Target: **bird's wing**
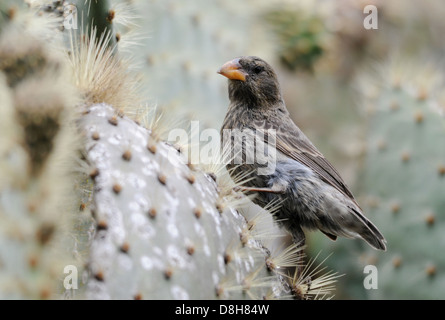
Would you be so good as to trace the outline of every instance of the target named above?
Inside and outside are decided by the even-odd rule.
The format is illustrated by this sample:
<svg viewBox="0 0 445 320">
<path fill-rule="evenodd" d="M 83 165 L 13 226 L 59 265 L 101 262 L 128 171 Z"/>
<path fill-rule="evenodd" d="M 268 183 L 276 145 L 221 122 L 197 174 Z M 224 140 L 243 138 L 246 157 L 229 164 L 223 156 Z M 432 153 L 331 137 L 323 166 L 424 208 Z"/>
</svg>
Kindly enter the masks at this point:
<svg viewBox="0 0 445 320">
<path fill-rule="evenodd" d="M 275 124 L 268 121 L 268 125 L 264 122 L 256 124 L 257 129 L 259 127 L 276 130 L 276 146 L 277 150 L 286 156 L 299 162 L 305 165 L 311 169 L 325 182 L 332 186 L 352 200 L 358 205 L 355 200 L 352 193 L 337 171 L 332 165 L 312 143 L 290 118 L 286 117 L 286 118 L 281 117 L 280 122 Z"/>
</svg>

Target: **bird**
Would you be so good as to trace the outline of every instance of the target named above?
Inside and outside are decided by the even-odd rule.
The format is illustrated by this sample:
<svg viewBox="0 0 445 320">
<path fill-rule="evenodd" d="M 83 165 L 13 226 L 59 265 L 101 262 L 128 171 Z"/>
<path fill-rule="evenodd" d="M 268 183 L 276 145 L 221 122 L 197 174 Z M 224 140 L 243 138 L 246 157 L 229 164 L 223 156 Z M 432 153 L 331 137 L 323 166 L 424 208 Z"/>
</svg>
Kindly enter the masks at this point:
<svg viewBox="0 0 445 320">
<path fill-rule="evenodd" d="M 291 118 L 282 96 L 277 76 L 272 67 L 261 58 L 254 56 L 240 56 L 223 64 L 216 72 L 228 78 L 228 94 L 230 102 L 220 131 L 222 148 L 238 146 L 237 154 L 241 153 L 241 160 L 235 163 L 233 159 L 225 165 L 232 177 L 239 176 L 243 171 L 248 178 L 237 188 L 249 194 L 255 193 L 254 203 L 263 207 L 275 201 L 281 205 L 274 213 L 275 220 L 291 234 L 294 242 L 305 246 L 305 231 L 318 230 L 334 241 L 339 237 L 364 239 L 374 249 L 386 251 L 386 240 L 380 231 L 364 214 L 349 188 L 338 172 L 295 123 Z M 246 131 L 255 137 L 263 137 L 263 143 L 269 151 L 274 148 L 275 153 L 273 170 L 261 174 L 259 169 L 265 167 L 258 162 L 246 160 L 254 157 L 256 144 L 242 143 L 243 135 Z M 241 132 L 241 138 L 235 138 L 234 132 Z M 255 132 L 262 132 L 261 136 Z"/>
</svg>

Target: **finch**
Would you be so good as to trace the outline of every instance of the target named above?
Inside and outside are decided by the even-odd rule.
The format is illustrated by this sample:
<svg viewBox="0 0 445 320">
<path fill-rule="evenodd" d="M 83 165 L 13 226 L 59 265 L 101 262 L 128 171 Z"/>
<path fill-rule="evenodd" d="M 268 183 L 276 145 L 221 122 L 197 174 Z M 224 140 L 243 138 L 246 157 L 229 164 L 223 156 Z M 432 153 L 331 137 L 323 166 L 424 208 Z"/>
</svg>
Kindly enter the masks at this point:
<svg viewBox="0 0 445 320">
<path fill-rule="evenodd" d="M 331 239 L 336 240 L 338 236 L 349 238 L 361 238 L 374 248 L 380 250 L 386 250 L 386 241 L 384 237 L 372 222 L 366 218 L 351 191 L 338 172 L 291 119 L 281 94 L 277 77 L 271 66 L 260 58 L 253 56 L 241 56 L 225 63 L 217 72 L 228 78 L 228 91 L 230 102 L 221 130 L 223 149 L 237 141 L 242 144 L 239 151 L 242 155 L 240 163 L 229 162 L 227 166 L 231 175 L 236 176 L 243 172 L 250 177 L 240 188 L 248 193 L 254 192 L 258 195 L 252 200 L 263 208 L 275 200 L 281 204 L 274 217 L 293 237 L 294 243 L 305 243 L 304 230 L 319 230 Z M 253 148 L 230 135 L 231 139 L 226 139 L 227 132 L 250 132 L 255 137 L 262 137 L 268 152 L 275 151 L 274 170 L 261 174 L 259 168 L 265 168 L 255 161 L 246 161 L 256 157 L 258 142 L 251 144 Z M 262 132 L 261 136 L 254 132 Z"/>
</svg>

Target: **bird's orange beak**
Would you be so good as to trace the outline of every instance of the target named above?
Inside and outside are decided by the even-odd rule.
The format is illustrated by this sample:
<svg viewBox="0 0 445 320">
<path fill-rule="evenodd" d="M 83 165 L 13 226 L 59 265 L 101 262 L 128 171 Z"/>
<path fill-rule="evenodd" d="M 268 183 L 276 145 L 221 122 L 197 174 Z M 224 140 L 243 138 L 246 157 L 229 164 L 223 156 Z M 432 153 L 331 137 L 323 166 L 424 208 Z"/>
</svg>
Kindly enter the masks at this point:
<svg viewBox="0 0 445 320">
<path fill-rule="evenodd" d="M 242 69 L 242 67 L 239 62 L 239 58 L 237 58 L 232 60 L 225 63 L 217 72 L 218 73 L 228 78 L 228 79 L 235 80 L 245 81 L 246 79 L 246 75 L 247 75 Z"/>
</svg>

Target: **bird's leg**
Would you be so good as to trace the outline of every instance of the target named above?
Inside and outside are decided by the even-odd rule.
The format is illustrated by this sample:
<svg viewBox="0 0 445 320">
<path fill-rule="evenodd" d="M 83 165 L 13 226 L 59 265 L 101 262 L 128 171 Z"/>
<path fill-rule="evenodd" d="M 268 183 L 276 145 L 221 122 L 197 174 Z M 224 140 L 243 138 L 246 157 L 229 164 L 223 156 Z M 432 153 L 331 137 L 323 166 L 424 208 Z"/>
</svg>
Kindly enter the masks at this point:
<svg viewBox="0 0 445 320">
<path fill-rule="evenodd" d="M 301 261 L 301 262 L 297 267 L 298 277 L 299 277 L 303 274 L 305 253 L 304 252 L 306 240 L 305 242 L 305 235 L 302 229 L 298 226 L 299 227 L 294 227 L 292 231 L 292 237 L 294 244 L 301 250 L 298 250 L 299 261 Z"/>
<path fill-rule="evenodd" d="M 236 191 L 255 192 L 265 192 L 277 194 L 283 194 L 287 191 L 286 190 L 285 188 L 275 187 L 275 184 L 272 188 L 268 188 L 264 187 L 265 188 L 258 187 L 254 187 L 238 186 L 233 189 Z"/>
</svg>

